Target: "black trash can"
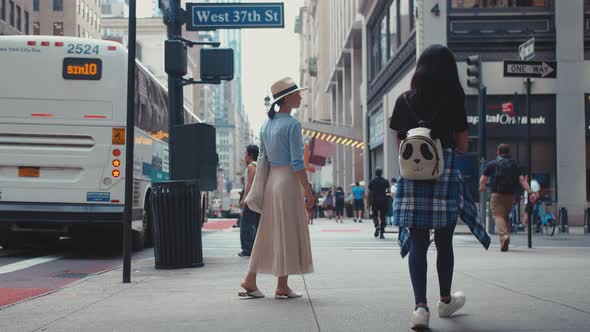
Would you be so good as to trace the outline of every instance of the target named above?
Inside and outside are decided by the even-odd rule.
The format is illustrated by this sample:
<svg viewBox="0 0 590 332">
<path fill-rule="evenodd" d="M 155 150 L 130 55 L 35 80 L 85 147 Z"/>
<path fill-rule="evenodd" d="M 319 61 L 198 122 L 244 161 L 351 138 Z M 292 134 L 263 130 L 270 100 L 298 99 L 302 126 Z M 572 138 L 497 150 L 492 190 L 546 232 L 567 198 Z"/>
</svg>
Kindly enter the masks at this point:
<svg viewBox="0 0 590 332">
<path fill-rule="evenodd" d="M 156 269 L 171 269 L 203 266 L 202 243 L 200 212 L 201 206 L 199 181 L 180 180 L 155 183 L 153 186 L 150 199 L 151 205 L 152 219 L 154 223 L 154 243 L 155 265 Z"/>
</svg>

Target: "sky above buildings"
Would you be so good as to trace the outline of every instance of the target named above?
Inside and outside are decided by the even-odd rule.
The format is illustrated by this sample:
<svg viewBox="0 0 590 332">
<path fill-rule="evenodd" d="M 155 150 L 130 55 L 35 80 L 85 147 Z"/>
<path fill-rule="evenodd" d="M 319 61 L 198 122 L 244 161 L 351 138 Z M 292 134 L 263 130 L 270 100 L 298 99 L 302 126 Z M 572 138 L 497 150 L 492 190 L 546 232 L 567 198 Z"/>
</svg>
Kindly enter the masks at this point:
<svg viewBox="0 0 590 332">
<path fill-rule="evenodd" d="M 286 76 L 291 77 L 299 83 L 299 66 L 300 62 L 299 45 L 299 35 L 294 32 L 295 17 L 299 14 L 299 10 L 304 4 L 304 0 L 285 0 L 285 29 L 242 29 L 242 89 L 244 108 L 251 122 L 254 134 L 258 137 L 260 127 L 266 117 L 266 110 L 264 104 L 264 99 L 268 92 L 270 96 L 270 84 Z M 248 2 L 264 2 L 269 0 L 248 0 Z"/>
<path fill-rule="evenodd" d="M 242 29 L 242 89 L 244 109 L 251 123 L 255 135 L 258 136 L 259 130 L 266 116 L 266 112 L 264 104 L 264 98 L 269 90 L 272 83 L 286 76 L 291 77 L 299 83 L 299 35 L 294 32 L 295 17 L 299 14 L 299 10 L 304 4 L 304 0 L 290 0 L 284 1 L 285 11 L 285 29 Z M 137 17 L 149 17 L 153 15 L 154 3 L 150 0 L 137 0 Z M 273 0 L 245 0 L 244 2 L 281 2 Z M 195 0 L 189 2 L 200 2 Z"/>
</svg>

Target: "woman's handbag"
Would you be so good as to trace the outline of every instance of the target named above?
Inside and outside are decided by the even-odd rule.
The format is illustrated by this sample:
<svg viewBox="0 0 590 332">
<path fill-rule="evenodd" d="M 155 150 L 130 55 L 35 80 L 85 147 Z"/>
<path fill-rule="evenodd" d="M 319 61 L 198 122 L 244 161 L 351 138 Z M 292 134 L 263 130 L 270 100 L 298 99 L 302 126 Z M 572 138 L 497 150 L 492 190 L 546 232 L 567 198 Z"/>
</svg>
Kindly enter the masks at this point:
<svg viewBox="0 0 590 332">
<path fill-rule="evenodd" d="M 244 201 L 247 205 L 249 209 L 258 213 L 262 213 L 264 198 L 264 193 L 269 171 L 270 167 L 269 163 L 265 155 L 265 151 L 264 144 L 262 144 L 262 149 L 257 161 L 256 172 L 249 192 L 247 196 Z"/>
</svg>

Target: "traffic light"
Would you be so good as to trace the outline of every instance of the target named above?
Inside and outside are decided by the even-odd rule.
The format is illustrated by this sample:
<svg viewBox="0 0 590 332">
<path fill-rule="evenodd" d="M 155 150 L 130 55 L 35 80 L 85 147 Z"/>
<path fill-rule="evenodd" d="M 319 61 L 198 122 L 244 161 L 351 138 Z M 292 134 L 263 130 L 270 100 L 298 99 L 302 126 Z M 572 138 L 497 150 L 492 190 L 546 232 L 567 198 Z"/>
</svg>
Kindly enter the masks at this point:
<svg viewBox="0 0 590 332">
<path fill-rule="evenodd" d="M 174 40 L 170 39 L 165 41 L 165 72 L 171 75 L 183 76 L 187 74 L 187 48 L 184 42 L 178 40 Z"/>
<path fill-rule="evenodd" d="M 482 86 L 482 75 L 481 60 L 479 55 L 473 55 L 468 57 L 467 58 L 467 86 L 471 88 L 478 89 Z"/>
<path fill-rule="evenodd" d="M 232 48 L 202 48 L 200 51 L 200 75 L 202 80 L 209 81 L 232 80 L 234 76 L 234 53 Z"/>
</svg>

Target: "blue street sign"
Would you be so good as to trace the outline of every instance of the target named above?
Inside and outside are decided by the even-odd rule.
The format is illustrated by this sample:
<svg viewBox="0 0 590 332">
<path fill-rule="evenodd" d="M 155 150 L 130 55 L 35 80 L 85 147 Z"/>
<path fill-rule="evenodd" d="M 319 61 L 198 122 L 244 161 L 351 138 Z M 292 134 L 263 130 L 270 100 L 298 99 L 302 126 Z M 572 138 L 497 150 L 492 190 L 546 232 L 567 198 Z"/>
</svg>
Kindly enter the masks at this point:
<svg viewBox="0 0 590 332">
<path fill-rule="evenodd" d="M 186 3 L 186 9 L 188 16 L 186 28 L 189 31 L 221 29 L 262 28 L 284 28 L 284 3 Z"/>
</svg>

